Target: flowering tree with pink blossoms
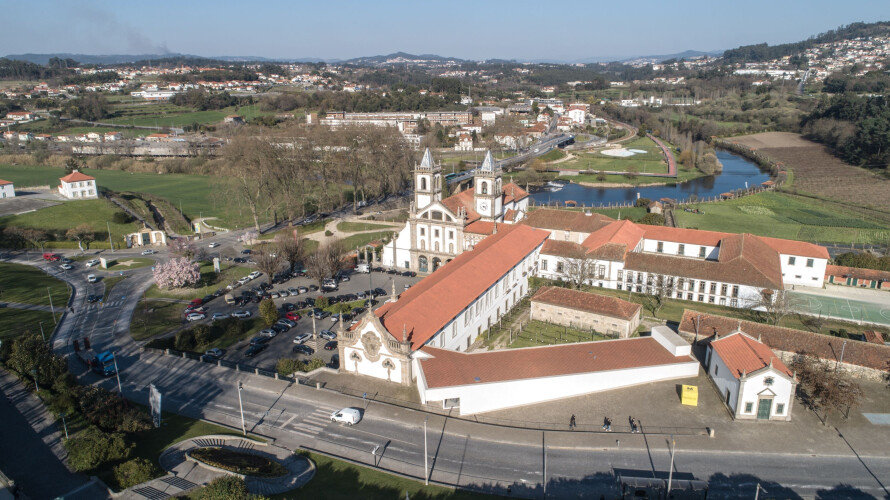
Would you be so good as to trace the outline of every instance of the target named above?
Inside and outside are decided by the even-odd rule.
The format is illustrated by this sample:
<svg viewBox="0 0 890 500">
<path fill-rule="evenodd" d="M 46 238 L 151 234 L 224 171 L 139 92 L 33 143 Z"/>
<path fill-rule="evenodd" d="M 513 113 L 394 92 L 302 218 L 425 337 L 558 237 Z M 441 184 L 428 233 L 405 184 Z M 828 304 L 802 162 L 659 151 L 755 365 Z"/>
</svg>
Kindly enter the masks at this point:
<svg viewBox="0 0 890 500">
<path fill-rule="evenodd" d="M 159 288 L 166 289 L 179 288 L 197 283 L 200 278 L 200 274 L 199 265 L 186 258 L 178 258 L 156 265 L 154 271 L 154 278 Z"/>
</svg>

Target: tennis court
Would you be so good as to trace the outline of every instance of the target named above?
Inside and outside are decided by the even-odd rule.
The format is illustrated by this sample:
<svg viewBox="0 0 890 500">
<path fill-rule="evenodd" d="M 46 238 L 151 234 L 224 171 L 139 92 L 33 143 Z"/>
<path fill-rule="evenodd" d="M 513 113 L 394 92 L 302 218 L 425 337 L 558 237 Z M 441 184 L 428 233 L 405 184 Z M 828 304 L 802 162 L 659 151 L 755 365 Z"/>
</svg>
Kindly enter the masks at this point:
<svg viewBox="0 0 890 500">
<path fill-rule="evenodd" d="M 805 294 L 800 292 L 788 291 L 789 295 L 793 301 L 795 309 L 806 314 L 827 316 L 857 322 L 871 323 L 890 326 L 890 294 L 888 294 L 888 302 L 883 304 L 829 296 Z"/>
</svg>

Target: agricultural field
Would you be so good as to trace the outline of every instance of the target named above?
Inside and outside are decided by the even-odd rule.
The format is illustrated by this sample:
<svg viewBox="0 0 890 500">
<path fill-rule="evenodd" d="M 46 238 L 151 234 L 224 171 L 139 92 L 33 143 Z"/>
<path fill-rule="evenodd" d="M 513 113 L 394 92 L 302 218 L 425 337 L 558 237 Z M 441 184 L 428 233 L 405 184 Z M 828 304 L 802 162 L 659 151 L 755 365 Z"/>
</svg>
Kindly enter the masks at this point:
<svg viewBox="0 0 890 500">
<path fill-rule="evenodd" d="M 730 138 L 729 140 L 745 145 L 766 155 L 775 161 L 781 162 L 794 173 L 794 184 L 788 189 L 792 191 L 849 204 L 872 208 L 890 214 L 890 179 L 865 169 L 849 165 L 832 155 L 824 146 L 804 139 L 799 134 L 775 132 L 771 132 Z"/>
<path fill-rule="evenodd" d="M 887 244 L 890 240 L 890 216 L 886 219 L 867 217 L 858 211 L 840 204 L 779 192 L 766 192 L 760 194 L 713 203 L 690 205 L 704 213 L 693 213 L 678 209 L 673 212 L 679 227 L 738 233 L 751 233 L 757 235 L 821 243 Z"/>
<path fill-rule="evenodd" d="M 130 126 L 153 127 L 167 127 L 176 128 L 194 124 L 204 125 L 221 123 L 225 116 L 233 114 L 241 115 L 246 121 L 261 116 L 274 115 L 274 112 L 263 111 L 257 106 L 229 107 L 217 110 L 197 111 L 188 107 L 178 106 L 165 102 L 152 102 L 138 101 L 136 102 L 122 102 L 114 106 L 112 110 L 112 117 L 100 121 L 104 123 L 111 123 Z"/>
<path fill-rule="evenodd" d="M 73 241 L 66 241 L 65 232 L 69 229 L 82 224 L 87 224 L 96 232 L 106 236 L 109 226 L 114 240 L 119 243 L 123 240 L 123 235 L 138 230 L 141 226 L 134 222 L 123 224 L 118 224 L 112 221 L 113 215 L 121 210 L 105 199 L 69 201 L 32 212 L 0 218 L 0 226 L 13 226 L 25 228 L 38 228 L 49 232 L 55 235 L 54 241 L 47 244 L 48 247 L 60 247 L 77 248 L 77 243 Z M 90 248 L 108 248 L 108 241 L 103 237 L 91 243 Z"/>
</svg>

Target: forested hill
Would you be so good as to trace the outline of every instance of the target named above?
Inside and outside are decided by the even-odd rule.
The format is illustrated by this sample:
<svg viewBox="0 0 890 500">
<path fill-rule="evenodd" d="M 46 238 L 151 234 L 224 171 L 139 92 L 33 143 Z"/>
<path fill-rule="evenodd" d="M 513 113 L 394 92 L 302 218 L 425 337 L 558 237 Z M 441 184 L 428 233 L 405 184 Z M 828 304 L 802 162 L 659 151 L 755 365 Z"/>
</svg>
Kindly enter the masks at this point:
<svg viewBox="0 0 890 500">
<path fill-rule="evenodd" d="M 881 21 L 874 23 L 853 23 L 812 37 L 804 41 L 770 46 L 766 43 L 743 46 L 725 51 L 723 55 L 725 62 L 730 63 L 758 62 L 796 55 L 818 44 L 858 38 L 890 34 L 890 22 Z"/>
</svg>

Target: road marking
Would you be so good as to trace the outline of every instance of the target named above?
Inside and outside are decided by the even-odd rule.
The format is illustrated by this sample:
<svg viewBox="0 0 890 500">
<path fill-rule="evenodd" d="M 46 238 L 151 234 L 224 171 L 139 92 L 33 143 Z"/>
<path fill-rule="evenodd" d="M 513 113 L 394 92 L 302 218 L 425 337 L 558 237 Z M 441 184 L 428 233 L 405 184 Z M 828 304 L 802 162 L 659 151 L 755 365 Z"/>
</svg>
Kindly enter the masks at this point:
<svg viewBox="0 0 890 500">
<path fill-rule="evenodd" d="M 280 426 L 278 427 L 283 428 L 284 428 L 292 422 L 297 416 L 296 414 L 294 415 L 293 415 L 285 422 Z"/>
<path fill-rule="evenodd" d="M 315 435 L 321 432 L 324 428 L 306 424 L 301 422 L 293 425 L 293 427 L 304 431 L 305 432 L 309 432 Z"/>
</svg>

